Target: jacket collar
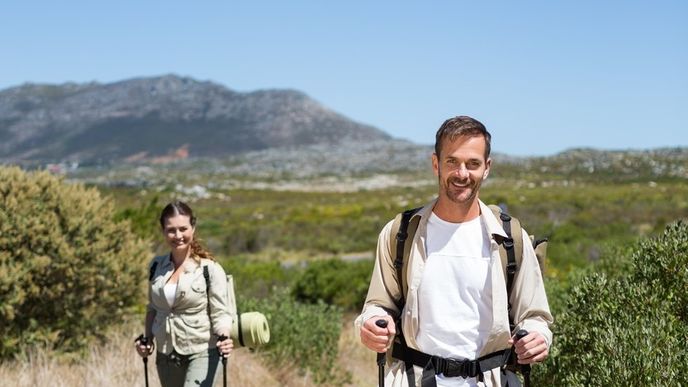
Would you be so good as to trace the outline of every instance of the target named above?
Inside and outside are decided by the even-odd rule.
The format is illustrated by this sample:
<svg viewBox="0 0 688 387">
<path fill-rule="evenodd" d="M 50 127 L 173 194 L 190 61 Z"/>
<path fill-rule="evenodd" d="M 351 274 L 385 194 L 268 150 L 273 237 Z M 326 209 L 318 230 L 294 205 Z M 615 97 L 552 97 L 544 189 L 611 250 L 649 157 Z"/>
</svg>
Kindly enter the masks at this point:
<svg viewBox="0 0 688 387">
<path fill-rule="evenodd" d="M 174 271 L 174 265 L 172 261 L 171 253 L 168 253 L 162 260 L 162 270 L 167 271 Z M 186 259 L 191 259 L 193 262 L 193 266 L 185 262 L 184 272 L 187 273 L 193 272 L 203 265 L 195 261 L 192 256 Z"/>
</svg>

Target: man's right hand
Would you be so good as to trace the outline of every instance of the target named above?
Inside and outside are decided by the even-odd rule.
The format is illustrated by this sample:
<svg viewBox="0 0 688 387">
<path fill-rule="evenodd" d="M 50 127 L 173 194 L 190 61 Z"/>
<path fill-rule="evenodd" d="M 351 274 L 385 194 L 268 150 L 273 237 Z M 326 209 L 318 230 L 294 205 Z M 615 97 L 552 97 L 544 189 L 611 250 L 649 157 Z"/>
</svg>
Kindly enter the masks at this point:
<svg viewBox="0 0 688 387">
<path fill-rule="evenodd" d="M 361 341 L 365 346 L 374 351 L 380 353 L 386 352 L 389 347 L 392 344 L 396 331 L 394 322 L 391 316 L 375 316 L 365 321 L 361 328 L 360 335 Z M 387 328 L 382 328 L 376 325 L 376 321 L 381 319 L 387 321 Z"/>
</svg>

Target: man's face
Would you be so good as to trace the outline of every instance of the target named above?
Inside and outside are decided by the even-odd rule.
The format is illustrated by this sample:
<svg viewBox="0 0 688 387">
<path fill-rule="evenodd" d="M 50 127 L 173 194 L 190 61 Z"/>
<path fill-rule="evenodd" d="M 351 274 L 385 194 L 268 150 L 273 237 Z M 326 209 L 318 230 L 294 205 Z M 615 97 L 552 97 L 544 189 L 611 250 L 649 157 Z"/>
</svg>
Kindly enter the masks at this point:
<svg viewBox="0 0 688 387">
<path fill-rule="evenodd" d="M 441 147 L 440 155 L 434 154 L 432 158 L 433 169 L 439 180 L 440 200 L 447 200 L 459 204 L 470 204 L 476 199 L 483 180 L 487 177 L 492 159 L 485 159 L 485 141 L 483 136 L 461 136 L 452 141 L 448 139 L 444 140 Z"/>
</svg>

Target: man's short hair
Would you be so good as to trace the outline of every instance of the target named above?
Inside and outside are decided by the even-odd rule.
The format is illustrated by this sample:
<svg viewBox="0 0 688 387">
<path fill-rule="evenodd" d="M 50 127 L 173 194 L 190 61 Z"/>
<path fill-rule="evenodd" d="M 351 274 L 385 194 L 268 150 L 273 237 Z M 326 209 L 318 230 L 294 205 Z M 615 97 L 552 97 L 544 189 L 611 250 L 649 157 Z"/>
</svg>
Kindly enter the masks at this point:
<svg viewBox="0 0 688 387">
<path fill-rule="evenodd" d="M 464 136 L 472 137 L 477 136 L 483 136 L 485 140 L 485 161 L 489 158 L 491 150 L 491 136 L 484 125 L 479 121 L 467 116 L 456 116 L 445 121 L 438 130 L 436 134 L 435 149 L 435 153 L 439 158 L 441 148 L 444 140 L 447 139 L 453 141 L 459 137 Z"/>
</svg>

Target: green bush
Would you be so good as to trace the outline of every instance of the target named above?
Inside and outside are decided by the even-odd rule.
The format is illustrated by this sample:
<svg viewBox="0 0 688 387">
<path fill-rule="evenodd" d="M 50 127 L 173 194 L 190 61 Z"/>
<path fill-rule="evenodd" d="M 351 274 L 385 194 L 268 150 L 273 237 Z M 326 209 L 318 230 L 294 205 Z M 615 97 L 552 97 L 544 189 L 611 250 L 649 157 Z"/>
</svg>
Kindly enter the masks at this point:
<svg viewBox="0 0 688 387">
<path fill-rule="evenodd" d="M 295 267 L 284 267 L 278 260 L 262 261 L 251 261 L 245 256 L 237 256 L 226 259 L 222 259 L 221 262 L 227 274 L 233 275 L 237 298 L 261 298 L 268 297 L 275 289 L 288 287 L 293 282 L 295 277 L 294 272 L 299 269 Z"/>
<path fill-rule="evenodd" d="M 339 308 L 322 303 L 312 304 L 304 304 L 293 300 L 286 289 L 274 292 L 269 298 L 259 299 L 238 300 L 240 311 L 258 310 L 265 314 L 269 322 L 271 335 L 269 344 L 258 350 L 261 354 L 265 356 L 274 364 L 280 366 L 297 366 L 302 372 L 311 374 L 315 382 L 333 386 L 341 385 L 350 381 L 350 374 L 336 366 L 338 350 L 338 343 L 341 331 L 342 314 Z"/>
<path fill-rule="evenodd" d="M 555 343 L 551 358 L 541 367 L 536 367 L 537 385 L 591 386 L 662 385 L 688 385 L 688 352 L 684 349 L 688 339 L 688 316 L 686 312 L 688 297 L 688 226 L 680 222 L 667 227 L 663 235 L 655 239 L 642 242 L 633 254 L 631 265 L 615 264 L 610 267 L 628 269 L 626 273 L 593 273 L 591 269 L 572 286 L 566 310 L 558 316 L 555 328 Z"/>
<path fill-rule="evenodd" d="M 0 171 L 0 322 L 0 358 L 5 358 L 19 352 L 26 345 L 38 344 L 67 352 L 82 348 L 94 337 L 99 337 L 109 324 L 121 322 L 123 314 L 131 307 L 142 302 L 145 264 L 150 255 L 147 244 L 131 234 L 128 222 L 113 222 L 114 212 L 112 202 L 101 197 L 97 190 L 64 183 L 46 172 L 27 173 L 15 167 L 2 167 Z"/>
<path fill-rule="evenodd" d="M 361 309 L 367 293 L 373 266 L 373 260 L 363 260 L 348 262 L 338 259 L 327 260 L 311 262 L 296 282 L 292 290 L 293 295 L 299 300 L 313 303 L 318 302 L 323 302 L 341 307 L 348 311 Z"/>
</svg>

